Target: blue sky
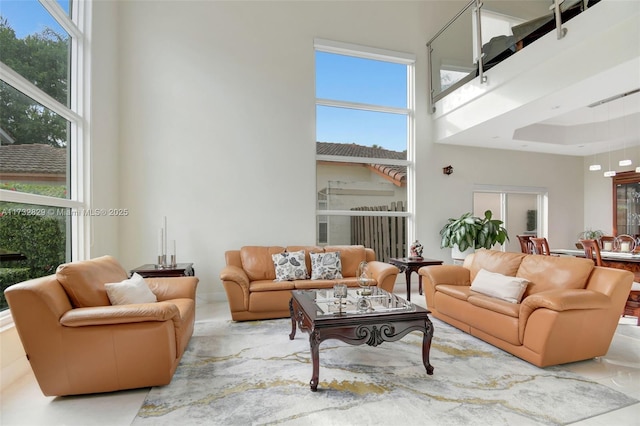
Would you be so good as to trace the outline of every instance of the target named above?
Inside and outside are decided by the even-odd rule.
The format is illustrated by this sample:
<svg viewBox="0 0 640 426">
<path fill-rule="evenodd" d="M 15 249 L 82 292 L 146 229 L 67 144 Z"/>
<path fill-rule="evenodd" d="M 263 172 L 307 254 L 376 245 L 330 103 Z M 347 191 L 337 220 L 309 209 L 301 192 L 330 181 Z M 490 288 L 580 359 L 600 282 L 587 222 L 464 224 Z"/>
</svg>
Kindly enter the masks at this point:
<svg viewBox="0 0 640 426">
<path fill-rule="evenodd" d="M 40 32 L 47 26 L 53 29 L 57 32 L 64 32 L 62 29 L 44 8 L 38 0 L 0 0 L 0 15 L 8 19 L 9 25 L 15 30 L 17 38 L 23 38 L 27 35 Z M 68 13 L 69 7 L 69 0 L 58 0 L 58 4 Z"/>
<path fill-rule="evenodd" d="M 391 63 L 320 52 L 316 52 L 316 96 L 320 98 L 405 108 L 407 104 L 407 74 L 405 65 Z M 366 146 L 378 145 L 390 150 L 401 151 L 406 150 L 407 132 L 406 116 L 386 113 L 376 113 L 323 106 L 317 108 L 316 123 L 317 128 L 316 135 L 318 141 L 327 142 L 354 143 Z"/>
<path fill-rule="evenodd" d="M 316 96 L 322 98 L 396 107 L 407 107 L 406 66 L 402 65 L 347 56 L 316 52 Z M 316 111 L 317 140 L 325 142 L 352 143 L 367 146 L 377 145 L 391 150 L 400 151 L 406 150 L 407 131 L 406 117 L 402 115 L 369 112 L 339 108 L 318 107 Z M 19 38 L 42 31 L 45 27 L 49 27 L 60 33 L 65 33 L 62 29 L 37 0 L 0 0 L 0 15 L 7 19 Z M 58 4 L 68 13 L 69 7 L 69 0 L 58 0 Z"/>
</svg>

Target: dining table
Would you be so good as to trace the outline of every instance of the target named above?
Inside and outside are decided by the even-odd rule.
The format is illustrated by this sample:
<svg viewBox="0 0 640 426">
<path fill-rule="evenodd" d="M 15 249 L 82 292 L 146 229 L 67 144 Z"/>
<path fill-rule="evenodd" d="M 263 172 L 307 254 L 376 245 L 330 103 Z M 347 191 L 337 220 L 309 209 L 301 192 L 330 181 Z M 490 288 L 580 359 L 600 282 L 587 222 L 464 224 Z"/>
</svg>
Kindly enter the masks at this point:
<svg viewBox="0 0 640 426">
<path fill-rule="evenodd" d="M 634 275 L 634 281 L 640 282 L 640 253 L 634 252 L 606 251 L 601 249 L 601 257 L 603 264 L 603 266 L 631 271 Z M 585 253 L 584 250 L 576 249 L 551 249 L 549 253 L 557 255 L 566 255 L 580 257 L 585 257 Z"/>
</svg>

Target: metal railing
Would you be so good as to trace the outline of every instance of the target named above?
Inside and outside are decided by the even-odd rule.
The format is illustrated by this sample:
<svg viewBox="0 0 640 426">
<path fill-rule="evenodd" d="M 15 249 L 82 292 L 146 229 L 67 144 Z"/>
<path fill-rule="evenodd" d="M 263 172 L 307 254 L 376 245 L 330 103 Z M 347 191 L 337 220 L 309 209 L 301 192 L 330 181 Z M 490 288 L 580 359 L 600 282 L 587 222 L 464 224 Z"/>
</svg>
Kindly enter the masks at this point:
<svg viewBox="0 0 640 426">
<path fill-rule="evenodd" d="M 551 31 L 556 30 L 558 40 L 562 39 L 568 31 L 562 24 L 601 0 L 557 0 L 550 2 L 550 7 L 540 5 L 540 16 L 531 19 L 531 16 L 513 16 L 501 11 L 502 6 L 500 1 L 472 0 L 461 10 L 441 29 L 428 42 L 429 89 L 432 112 L 435 112 L 436 102 L 463 85 L 477 77 L 482 84 L 487 82 L 487 70 Z M 503 20 L 509 29 L 507 34 L 490 34 L 496 31 L 490 27 L 483 38 L 483 13 Z"/>
</svg>

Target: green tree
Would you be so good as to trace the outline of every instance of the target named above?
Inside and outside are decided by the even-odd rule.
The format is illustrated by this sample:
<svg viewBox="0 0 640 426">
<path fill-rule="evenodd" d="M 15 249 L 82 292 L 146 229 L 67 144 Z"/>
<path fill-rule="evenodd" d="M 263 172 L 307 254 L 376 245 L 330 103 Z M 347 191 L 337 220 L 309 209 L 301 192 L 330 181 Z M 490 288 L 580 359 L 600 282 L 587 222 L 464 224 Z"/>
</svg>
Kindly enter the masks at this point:
<svg viewBox="0 0 640 426">
<path fill-rule="evenodd" d="M 68 79 L 69 37 L 61 35 L 50 29 L 18 39 L 13 29 L 5 18 L 0 17 L 0 57 L 2 62 L 62 104 L 68 105 Z M 14 140 L 16 144 L 43 143 L 58 147 L 67 146 L 67 120 L 22 94 L 4 82 L 0 82 L 0 125 Z"/>
</svg>

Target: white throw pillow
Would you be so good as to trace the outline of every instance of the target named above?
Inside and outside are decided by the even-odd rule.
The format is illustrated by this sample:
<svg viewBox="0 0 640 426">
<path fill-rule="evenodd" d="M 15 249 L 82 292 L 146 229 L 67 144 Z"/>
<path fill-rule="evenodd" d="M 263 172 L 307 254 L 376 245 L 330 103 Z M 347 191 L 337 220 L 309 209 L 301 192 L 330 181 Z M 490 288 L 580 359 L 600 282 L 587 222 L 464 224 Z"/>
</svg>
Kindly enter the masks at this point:
<svg viewBox="0 0 640 426">
<path fill-rule="evenodd" d="M 341 252 L 337 251 L 336 252 L 318 253 L 310 253 L 312 269 L 311 278 L 313 280 L 326 280 L 343 279 L 340 253 Z"/>
<path fill-rule="evenodd" d="M 502 274 L 490 272 L 482 268 L 477 274 L 471 286 L 471 290 L 488 296 L 495 297 L 513 303 L 520 303 L 529 282 L 525 279 L 516 277 L 502 275 Z"/>
<path fill-rule="evenodd" d="M 308 274 L 305 261 L 305 250 L 294 252 L 285 252 L 272 255 L 276 276 L 275 281 L 305 280 L 308 278 Z"/>
<path fill-rule="evenodd" d="M 157 299 L 155 295 L 149 288 L 141 275 L 134 273 L 130 278 L 118 283 L 108 283 L 104 285 L 109 299 L 112 305 L 136 304 L 157 302 Z"/>
</svg>

